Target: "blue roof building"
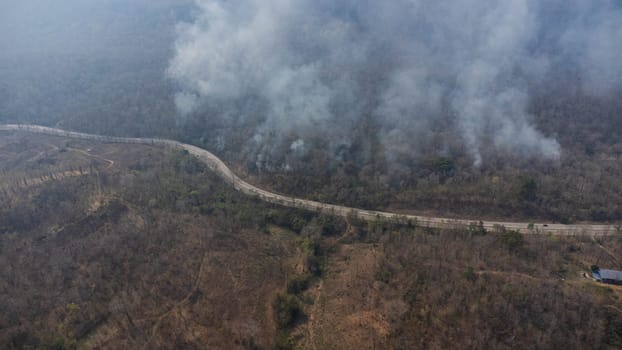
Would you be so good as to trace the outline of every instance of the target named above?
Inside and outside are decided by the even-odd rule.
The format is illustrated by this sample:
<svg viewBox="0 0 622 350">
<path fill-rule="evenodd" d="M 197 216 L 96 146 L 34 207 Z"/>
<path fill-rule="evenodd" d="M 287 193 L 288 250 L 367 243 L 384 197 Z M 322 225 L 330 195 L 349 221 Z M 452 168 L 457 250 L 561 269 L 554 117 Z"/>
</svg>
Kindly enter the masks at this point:
<svg viewBox="0 0 622 350">
<path fill-rule="evenodd" d="M 598 269 L 594 271 L 593 270 L 592 274 L 595 279 L 600 282 L 614 284 L 618 284 L 622 285 L 622 271 L 611 270 L 607 269 Z"/>
</svg>

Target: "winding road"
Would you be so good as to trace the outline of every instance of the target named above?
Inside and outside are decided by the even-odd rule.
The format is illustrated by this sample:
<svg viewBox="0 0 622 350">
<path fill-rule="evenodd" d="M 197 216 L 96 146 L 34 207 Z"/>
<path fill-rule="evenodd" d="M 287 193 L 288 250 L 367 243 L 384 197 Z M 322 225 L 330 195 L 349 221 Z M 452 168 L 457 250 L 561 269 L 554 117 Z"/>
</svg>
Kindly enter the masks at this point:
<svg viewBox="0 0 622 350">
<path fill-rule="evenodd" d="M 0 125 L 0 131 L 16 131 L 50 135 L 76 139 L 83 139 L 111 143 L 138 144 L 156 145 L 176 149 L 183 149 L 198 158 L 223 179 L 237 190 L 247 195 L 256 197 L 267 202 L 293 208 L 297 208 L 320 212 L 331 215 L 346 217 L 357 217 L 364 220 L 376 220 L 380 219 L 405 223 L 415 223 L 420 226 L 438 228 L 466 227 L 479 220 L 458 219 L 400 214 L 388 212 L 368 210 L 325 203 L 287 196 L 267 191 L 249 184 L 233 173 L 227 165 L 217 157 L 208 151 L 198 147 L 172 140 L 153 138 L 131 138 L 106 136 L 82 133 L 35 125 L 17 124 Z M 500 221 L 482 221 L 484 228 L 491 230 L 500 225 L 507 229 L 520 231 L 525 234 L 582 235 L 589 235 L 596 236 L 622 234 L 620 225 L 588 224 L 574 224 L 570 225 L 547 223 L 508 222 Z"/>
</svg>

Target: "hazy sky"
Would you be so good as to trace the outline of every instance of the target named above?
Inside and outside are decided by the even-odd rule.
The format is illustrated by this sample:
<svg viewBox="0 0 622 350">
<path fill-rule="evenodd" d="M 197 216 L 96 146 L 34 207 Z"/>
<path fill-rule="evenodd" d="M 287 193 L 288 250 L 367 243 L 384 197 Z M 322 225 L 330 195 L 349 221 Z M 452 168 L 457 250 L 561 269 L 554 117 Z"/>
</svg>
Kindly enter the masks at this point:
<svg viewBox="0 0 622 350">
<path fill-rule="evenodd" d="M 0 0 L 0 120 L 46 123 L 66 122 L 65 126 L 78 128 L 91 127 L 90 131 L 124 133 L 124 126 L 132 125 L 134 130 L 126 130 L 125 133 L 136 133 L 136 128 L 153 132 L 154 128 L 142 128 L 136 127 L 150 119 L 174 118 L 174 103 L 162 96 L 171 85 L 164 74 L 169 60 L 174 53 L 175 23 L 190 19 L 189 14 L 194 7 L 193 0 Z"/>
</svg>

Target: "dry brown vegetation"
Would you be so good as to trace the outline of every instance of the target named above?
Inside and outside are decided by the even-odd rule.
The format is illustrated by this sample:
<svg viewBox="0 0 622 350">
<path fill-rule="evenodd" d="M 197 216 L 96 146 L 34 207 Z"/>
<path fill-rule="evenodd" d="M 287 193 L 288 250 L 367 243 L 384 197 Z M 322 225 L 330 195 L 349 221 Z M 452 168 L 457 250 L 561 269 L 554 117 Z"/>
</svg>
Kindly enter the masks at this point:
<svg viewBox="0 0 622 350">
<path fill-rule="evenodd" d="M 175 186 L 185 186 L 181 190 L 192 196 L 190 182 L 203 181 L 195 171 L 201 171 L 190 157 L 141 146 L 129 148 L 115 145 L 85 145 L 79 143 L 75 145 L 115 160 L 115 167 L 93 165 L 93 173 L 80 177 L 59 179 L 29 187 L 15 186 L 6 191 L 0 216 L 2 260 L 0 287 L 3 297 L 0 323 L 3 348 L 41 348 L 79 344 L 87 348 L 205 348 L 242 348 L 244 344 L 257 344 L 268 347 L 276 336 L 271 303 L 285 283 L 285 278 L 294 268 L 298 237 L 291 235 L 270 235 L 229 223 L 224 197 L 222 207 L 205 209 L 216 211 L 207 216 L 192 212 L 186 204 L 169 196 L 178 196 Z M 4 145 L 25 145 L 13 152 L 29 162 L 28 154 L 46 146 L 42 140 L 63 144 L 67 141 L 51 138 L 41 138 L 34 142 L 22 137 L 8 138 L 3 134 Z M 65 158 L 76 162 L 89 161 L 76 152 L 71 156 L 59 150 L 50 150 L 48 156 L 54 160 L 54 167 L 75 166 Z M 225 187 L 207 174 L 200 173 L 207 177 L 204 182 L 215 187 L 214 196 L 227 196 Z"/>
<path fill-rule="evenodd" d="M 243 125 L 224 126 L 209 114 L 183 128 L 183 134 L 190 143 L 196 143 L 215 152 L 229 164 L 239 164 L 236 172 L 250 178 L 255 184 L 282 193 L 355 207 L 452 217 L 522 220 L 548 220 L 563 223 L 588 221 L 603 222 L 622 222 L 622 192 L 616 189 L 622 188 L 622 145 L 620 141 L 622 109 L 618 93 L 606 98 L 593 97 L 574 90 L 568 85 L 551 89 L 531 101 L 530 109 L 536 126 L 546 134 L 555 136 L 562 146 L 561 158 L 557 161 L 506 153 L 493 147 L 484 151 L 484 164 L 476 168 L 458 137 L 450 132 L 448 122 L 441 120 L 428 131 L 427 137 L 435 142 L 427 147 L 413 147 L 411 157 L 399 158 L 387 151 L 378 138 L 378 126 L 371 122 L 352 125 L 351 143 L 339 149 L 339 155 L 331 154 L 322 140 L 308 140 L 315 146 L 302 157 L 295 157 L 289 149 L 271 145 L 279 155 L 270 160 L 272 169 L 258 169 L 243 142 L 253 137 L 254 128 Z M 216 141 L 224 136 L 230 142 L 224 150 L 219 149 Z"/>
<path fill-rule="evenodd" d="M 40 136 L 0 134 L 0 183 L 7 185 L 0 194 L 0 338 L 0 349 L 65 349 L 88 348 L 113 349 L 236 349 L 302 348 L 307 349 L 592 348 L 622 347 L 622 289 L 596 283 L 581 276 L 592 264 L 619 268 L 622 254 L 622 239 L 614 236 L 596 241 L 588 237 L 522 236 L 507 232 L 436 231 L 418 227 L 400 227 L 384 223 L 337 219 L 306 212 L 270 206 L 234 192 L 189 155 L 140 145 L 110 145 Z M 22 180 L 82 168 L 81 176 L 56 178 L 22 187 Z"/>
<path fill-rule="evenodd" d="M 445 232 L 434 234 L 422 232 L 394 231 L 367 242 L 340 244 L 329 258 L 325 279 L 309 291 L 317 304 L 310 307 L 307 329 L 300 329 L 302 349 L 321 349 L 389 348 L 396 349 L 448 349 L 493 348 L 497 349 L 568 348 L 616 348 L 622 346 L 620 328 L 622 316 L 618 309 L 621 302 L 622 288 L 598 285 L 580 276 L 590 261 L 607 260 L 609 264 L 619 264 L 619 260 L 611 260 L 589 239 L 563 239 L 551 237 L 530 237 L 518 250 L 511 252 L 505 248 L 504 242 L 494 233 L 473 237 L 461 232 Z M 617 256 L 621 253 L 619 240 L 615 243 Z"/>
</svg>

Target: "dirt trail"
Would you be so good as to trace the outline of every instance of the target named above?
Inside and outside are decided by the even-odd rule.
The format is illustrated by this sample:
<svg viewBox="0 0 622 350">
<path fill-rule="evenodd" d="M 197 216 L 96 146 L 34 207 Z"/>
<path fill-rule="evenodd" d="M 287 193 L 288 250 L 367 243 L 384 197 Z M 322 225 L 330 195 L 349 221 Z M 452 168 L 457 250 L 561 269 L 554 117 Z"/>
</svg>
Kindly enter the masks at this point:
<svg viewBox="0 0 622 350">
<path fill-rule="evenodd" d="M 309 319 L 307 325 L 308 341 L 313 350 L 318 350 L 317 341 L 315 335 L 315 331 L 316 323 L 318 323 L 318 308 L 321 300 L 324 283 L 324 281 L 320 280 L 319 284 L 315 292 L 316 294 L 311 311 L 309 315 Z"/>
<path fill-rule="evenodd" d="M 200 159 L 213 171 L 240 192 L 259 198 L 267 202 L 293 208 L 297 208 L 320 212 L 331 215 L 336 215 L 344 217 L 357 217 L 364 220 L 386 220 L 405 223 L 409 222 L 423 227 L 441 228 L 464 227 L 479 221 L 478 219 L 459 219 L 425 216 L 409 215 L 347 207 L 287 196 L 267 191 L 256 187 L 246 182 L 239 177 L 217 157 L 208 151 L 198 147 L 171 140 L 151 138 L 129 138 L 105 136 L 81 133 L 34 125 L 11 124 L 9 125 L 0 125 L 0 131 L 18 131 L 36 133 L 70 138 L 91 140 L 112 143 L 139 144 L 154 145 L 177 149 L 183 149 Z M 489 221 L 483 221 L 483 226 L 487 229 L 493 229 L 499 225 L 511 230 L 516 230 L 526 234 L 581 235 L 605 235 L 620 234 L 621 229 L 619 225 L 572 224 L 574 225 L 519 222 Z"/>
<path fill-rule="evenodd" d="M 85 150 L 74 148 L 67 148 L 73 151 L 77 152 L 86 156 L 92 158 L 108 163 L 108 166 L 104 169 L 110 169 L 113 165 L 114 167 L 115 163 L 114 160 L 109 159 L 102 157 L 103 156 L 93 154 Z"/>
</svg>

